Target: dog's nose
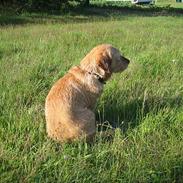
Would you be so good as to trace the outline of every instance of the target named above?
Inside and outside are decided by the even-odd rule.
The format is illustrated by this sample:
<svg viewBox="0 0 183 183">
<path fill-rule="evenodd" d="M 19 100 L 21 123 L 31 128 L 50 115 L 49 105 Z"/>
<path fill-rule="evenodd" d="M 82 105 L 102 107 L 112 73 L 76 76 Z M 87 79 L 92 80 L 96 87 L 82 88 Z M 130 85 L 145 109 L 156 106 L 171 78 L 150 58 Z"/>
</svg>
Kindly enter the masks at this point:
<svg viewBox="0 0 183 183">
<path fill-rule="evenodd" d="M 126 63 L 129 64 L 130 62 L 130 60 L 126 58 L 124 58 Z"/>
<path fill-rule="evenodd" d="M 130 60 L 122 56 L 121 55 L 121 60 L 127 64 L 131 63 L 130 62 Z"/>
<path fill-rule="evenodd" d="M 131 63 L 130 62 L 130 60 L 126 59 L 128 58 L 123 57 L 123 61 L 127 64 Z"/>
</svg>

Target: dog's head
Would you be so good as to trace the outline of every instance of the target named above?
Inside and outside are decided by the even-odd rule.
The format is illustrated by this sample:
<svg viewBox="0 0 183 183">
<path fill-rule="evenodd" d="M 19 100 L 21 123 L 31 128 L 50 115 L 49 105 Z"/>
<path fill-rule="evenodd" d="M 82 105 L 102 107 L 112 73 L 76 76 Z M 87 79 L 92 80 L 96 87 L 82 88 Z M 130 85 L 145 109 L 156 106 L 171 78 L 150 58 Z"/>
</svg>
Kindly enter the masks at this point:
<svg viewBox="0 0 183 183">
<path fill-rule="evenodd" d="M 97 74 L 98 75 L 105 81 L 109 79 L 111 77 L 112 73 L 122 72 L 123 71 L 127 68 L 130 61 L 126 58 L 121 55 L 119 51 L 119 50 L 108 44 L 102 44 L 92 49 L 90 53 L 86 55 L 86 57 L 82 60 L 80 64 L 81 68 L 91 73 Z"/>
</svg>

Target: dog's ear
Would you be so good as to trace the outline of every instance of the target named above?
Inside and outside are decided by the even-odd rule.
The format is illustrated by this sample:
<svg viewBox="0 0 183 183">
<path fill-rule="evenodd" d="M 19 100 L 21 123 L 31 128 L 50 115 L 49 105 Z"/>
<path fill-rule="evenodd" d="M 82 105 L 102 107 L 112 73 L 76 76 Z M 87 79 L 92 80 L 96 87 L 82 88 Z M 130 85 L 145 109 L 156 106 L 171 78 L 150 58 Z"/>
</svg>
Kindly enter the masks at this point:
<svg viewBox="0 0 183 183">
<path fill-rule="evenodd" d="M 97 62 L 98 70 L 99 73 L 103 79 L 106 80 L 109 78 L 110 78 L 111 74 L 112 74 L 111 67 L 112 60 L 108 55 L 104 55 L 100 57 L 100 59 L 99 57 Z"/>
</svg>

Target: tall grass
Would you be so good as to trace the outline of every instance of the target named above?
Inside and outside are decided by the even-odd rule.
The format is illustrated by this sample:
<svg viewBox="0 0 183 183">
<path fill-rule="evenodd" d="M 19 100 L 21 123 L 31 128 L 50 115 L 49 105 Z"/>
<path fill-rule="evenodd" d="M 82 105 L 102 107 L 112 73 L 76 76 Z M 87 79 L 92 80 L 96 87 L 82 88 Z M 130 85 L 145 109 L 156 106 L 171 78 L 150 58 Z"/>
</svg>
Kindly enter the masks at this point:
<svg viewBox="0 0 183 183">
<path fill-rule="evenodd" d="M 183 89 L 183 72 L 182 17 L 161 16 L 151 17 L 120 16 L 116 20 L 114 16 L 89 22 L 85 16 L 78 17 L 86 19 L 84 23 L 60 23 L 48 20 L 42 24 L 38 23 L 13 26 L 1 26 L 0 31 L 0 131 L 0 182 L 77 182 L 181 182 L 183 178 Z M 71 66 L 77 65 L 87 52 L 96 45 L 102 43 L 109 43 L 120 49 L 123 54 L 131 60 L 129 68 L 123 73 L 114 75 L 110 81 L 106 84 L 104 92 L 97 104 L 96 115 L 98 123 L 106 125 L 109 133 L 111 128 L 115 129 L 115 133 L 110 140 L 102 137 L 99 131 L 94 144 L 90 145 L 83 142 L 78 142 L 71 144 L 59 144 L 47 138 L 45 130 L 44 105 L 45 98 L 49 90 L 55 81 L 66 73 Z M 52 16 L 52 18 L 60 18 Z"/>
</svg>

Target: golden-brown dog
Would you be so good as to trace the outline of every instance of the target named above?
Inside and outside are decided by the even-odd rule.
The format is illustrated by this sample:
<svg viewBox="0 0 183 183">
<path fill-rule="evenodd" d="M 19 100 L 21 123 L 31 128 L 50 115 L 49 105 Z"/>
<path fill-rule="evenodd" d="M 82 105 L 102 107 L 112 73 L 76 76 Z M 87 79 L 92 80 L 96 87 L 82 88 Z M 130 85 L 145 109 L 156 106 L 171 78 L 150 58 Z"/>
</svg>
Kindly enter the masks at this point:
<svg viewBox="0 0 183 183">
<path fill-rule="evenodd" d="M 48 136 L 54 139 L 62 142 L 67 141 L 71 141 L 79 138 L 85 136 L 88 140 L 95 135 L 96 129 L 95 119 L 95 115 L 93 111 L 98 98 L 101 94 L 105 82 L 111 77 L 112 73 L 120 72 L 126 69 L 129 63 L 129 60 L 122 56 L 119 51 L 115 48 L 108 44 L 102 44 L 92 49 L 84 58 L 81 62 L 79 66 L 76 66 L 70 69 L 67 74 L 56 82 L 51 89 L 46 99 L 45 109 L 46 121 L 46 125 Z"/>
</svg>

